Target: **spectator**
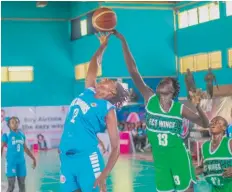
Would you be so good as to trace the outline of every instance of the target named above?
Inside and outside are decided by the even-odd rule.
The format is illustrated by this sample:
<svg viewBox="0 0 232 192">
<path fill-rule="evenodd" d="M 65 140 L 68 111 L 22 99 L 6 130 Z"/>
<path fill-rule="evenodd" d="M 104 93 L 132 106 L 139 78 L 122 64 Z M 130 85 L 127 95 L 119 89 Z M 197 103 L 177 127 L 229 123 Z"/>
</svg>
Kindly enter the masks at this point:
<svg viewBox="0 0 232 192">
<path fill-rule="evenodd" d="M 134 123 L 130 123 L 130 127 L 129 131 L 131 131 L 135 129 L 136 129 L 136 124 Z"/>
<path fill-rule="evenodd" d="M 47 143 L 43 135 L 42 134 L 38 134 L 37 136 L 39 148 L 39 150 L 47 150 L 48 148 L 47 147 Z"/>
<path fill-rule="evenodd" d="M 119 132 L 124 131 L 124 123 L 122 122 L 121 121 L 118 125 L 118 130 L 121 131 Z"/>
<path fill-rule="evenodd" d="M 126 123 L 124 127 L 124 131 L 131 131 L 131 124 L 127 122 Z"/>
<path fill-rule="evenodd" d="M 142 123 L 142 127 L 139 127 L 137 131 L 138 132 L 138 136 L 139 146 L 140 144 L 139 148 L 139 151 L 144 152 L 143 148 L 145 147 L 147 139 L 146 132 L 146 124 L 144 123 Z"/>
<path fill-rule="evenodd" d="M 136 128 L 132 130 L 132 135 L 134 144 L 136 149 L 138 148 L 138 135 L 137 128 Z"/>
</svg>

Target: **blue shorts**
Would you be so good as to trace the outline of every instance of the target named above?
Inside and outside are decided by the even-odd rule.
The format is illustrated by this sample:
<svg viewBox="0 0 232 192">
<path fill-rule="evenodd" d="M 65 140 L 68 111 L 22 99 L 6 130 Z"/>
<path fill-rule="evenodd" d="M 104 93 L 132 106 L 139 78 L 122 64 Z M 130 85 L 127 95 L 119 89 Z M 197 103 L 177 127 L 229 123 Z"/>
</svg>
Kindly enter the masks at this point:
<svg viewBox="0 0 232 192">
<path fill-rule="evenodd" d="M 96 150 L 96 151 L 90 154 L 78 154 L 72 155 L 60 154 L 60 159 L 61 163 L 60 174 L 61 192 L 72 192 L 76 190 L 81 189 L 81 192 L 100 192 L 99 188 L 93 188 L 96 179 L 101 173 L 104 168 L 104 161 L 102 156 L 99 150 Z"/>
<path fill-rule="evenodd" d="M 6 160 L 5 164 L 5 168 L 6 176 L 9 177 L 16 177 L 14 176 L 21 177 L 25 177 L 26 175 L 26 164 L 25 160 L 19 161 L 18 163 L 15 159 L 13 160 Z"/>
</svg>

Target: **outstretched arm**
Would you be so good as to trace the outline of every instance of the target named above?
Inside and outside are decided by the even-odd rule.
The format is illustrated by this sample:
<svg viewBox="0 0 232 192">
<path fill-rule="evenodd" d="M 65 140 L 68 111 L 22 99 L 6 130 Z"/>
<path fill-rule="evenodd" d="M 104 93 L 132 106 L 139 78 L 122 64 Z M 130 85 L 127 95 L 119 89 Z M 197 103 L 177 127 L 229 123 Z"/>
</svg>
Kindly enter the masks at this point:
<svg viewBox="0 0 232 192">
<path fill-rule="evenodd" d="M 91 59 L 87 73 L 87 75 L 85 81 L 85 86 L 86 88 L 91 87 L 95 87 L 96 83 L 96 81 L 98 70 L 98 66 L 101 65 L 102 61 L 102 57 L 105 49 L 107 46 L 108 39 L 111 34 L 106 35 L 108 36 L 101 36 L 100 39 L 101 45 L 95 53 Z"/>
<path fill-rule="evenodd" d="M 184 105 L 183 107 L 182 116 L 192 122 L 202 127 L 207 128 L 209 127 L 209 122 L 208 118 L 201 108 L 200 105 L 201 96 L 200 93 L 193 93 L 190 91 L 189 93 L 191 97 L 191 101 L 196 105 L 196 107 L 198 114 L 197 114 L 190 109 Z"/>
<path fill-rule="evenodd" d="M 200 106 L 198 104 L 196 107 L 198 114 L 197 114 L 190 109 L 184 105 L 183 108 L 183 109 L 182 113 L 183 117 L 196 124 L 202 127 L 207 128 L 208 128 L 209 122 L 209 121 L 206 115 L 205 114 L 202 110 Z"/>
<path fill-rule="evenodd" d="M 148 87 L 143 80 L 138 70 L 134 59 L 129 49 L 129 47 L 125 39 L 121 34 L 116 31 L 114 31 L 115 36 L 119 38 L 120 39 L 122 43 L 123 51 L 124 56 L 128 70 L 136 86 L 139 90 L 143 96 L 146 101 L 153 95 L 154 95 L 154 93 L 151 88 Z"/>
<path fill-rule="evenodd" d="M 116 113 L 114 109 L 111 109 L 108 113 L 106 117 L 106 122 L 107 128 L 109 135 L 111 146 L 111 152 L 107 163 L 105 168 L 95 182 L 94 187 L 99 186 L 101 191 L 106 191 L 106 186 L 105 181 L 109 174 L 113 168 L 119 156 L 120 151 L 119 150 L 119 135 L 117 127 L 117 120 Z"/>
</svg>

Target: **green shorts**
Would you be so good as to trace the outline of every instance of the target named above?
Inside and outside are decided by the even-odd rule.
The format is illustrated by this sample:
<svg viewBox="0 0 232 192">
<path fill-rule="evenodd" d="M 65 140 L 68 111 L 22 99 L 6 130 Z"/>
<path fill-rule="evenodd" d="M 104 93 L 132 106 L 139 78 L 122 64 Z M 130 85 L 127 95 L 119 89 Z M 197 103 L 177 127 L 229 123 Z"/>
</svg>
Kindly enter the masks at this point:
<svg viewBox="0 0 232 192">
<path fill-rule="evenodd" d="M 155 182 L 157 190 L 157 192 L 173 192 L 171 191 L 183 192 L 189 188 L 192 184 L 197 182 L 196 181 L 195 170 L 192 163 L 192 159 L 184 144 L 180 146 L 172 148 L 162 148 L 162 150 L 160 150 L 160 148 L 156 148 L 158 149 L 153 148 L 153 153 L 155 172 Z"/>
</svg>

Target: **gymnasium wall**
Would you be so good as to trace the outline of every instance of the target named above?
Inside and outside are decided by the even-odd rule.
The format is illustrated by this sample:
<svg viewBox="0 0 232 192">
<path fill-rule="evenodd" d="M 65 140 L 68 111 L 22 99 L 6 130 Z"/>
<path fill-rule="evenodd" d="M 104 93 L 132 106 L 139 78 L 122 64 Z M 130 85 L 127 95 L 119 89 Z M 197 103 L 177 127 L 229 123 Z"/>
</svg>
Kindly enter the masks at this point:
<svg viewBox="0 0 232 192">
<path fill-rule="evenodd" d="M 232 84 L 231 75 L 232 77 L 232 68 L 228 68 L 228 48 L 232 48 L 232 40 L 231 36 L 232 32 L 232 16 L 226 16 L 226 10 L 225 3 L 219 1 L 220 11 L 220 19 L 215 20 L 199 24 L 185 28 L 177 30 L 177 44 L 178 56 L 181 57 L 201 53 L 215 51 L 222 51 L 222 68 L 213 70 L 213 72 L 216 76 L 219 85 Z M 198 88 L 205 88 L 204 76 L 206 75 L 207 71 L 202 71 L 198 72 L 194 72 L 195 80 Z M 181 92 L 180 96 L 186 96 L 186 89 L 184 81 L 184 74 L 179 74 L 179 77 L 181 85 Z M 186 6 L 180 9 L 180 11 L 183 11 L 191 9 L 207 3 L 206 1 L 201 3 L 196 3 L 192 5 Z"/>
<path fill-rule="evenodd" d="M 70 8 L 71 18 L 75 18 L 85 14 L 88 12 L 93 10 L 99 7 L 99 2 L 76 2 L 72 1 L 71 3 L 70 1 Z"/>
<path fill-rule="evenodd" d="M 136 4 L 127 5 L 111 3 L 103 3 L 100 5 L 112 8 L 116 12 L 118 20 L 117 30 L 125 35 L 126 38 L 137 64 L 139 70 L 143 76 L 147 77 L 176 76 L 176 69 L 174 47 L 174 28 L 173 11 L 170 6 L 166 6 L 163 10 L 163 6 L 150 6 L 152 5 L 143 6 Z M 109 41 L 108 47 L 104 55 L 102 69 L 103 77 L 111 77 L 118 78 L 116 77 L 128 78 L 129 74 L 126 67 L 123 55 L 121 44 L 119 40 L 113 36 L 112 36 Z M 73 60 L 75 65 L 87 62 L 91 59 L 92 56 L 99 46 L 99 42 L 95 35 L 90 35 L 82 37 L 81 39 L 72 42 L 72 48 Z M 75 88 L 76 92 L 85 86 L 79 80 Z M 93 8 L 94 4 L 93 4 L 89 10 Z M 159 67 L 159 70 L 155 69 Z"/>
<path fill-rule="evenodd" d="M 62 105 L 70 103 L 73 96 L 73 88 L 75 83 L 74 72 L 74 68 L 71 56 L 70 27 L 70 22 L 66 19 L 70 18 L 70 6 L 68 2 L 49 2 L 47 6 L 43 8 L 36 8 L 36 2 L 2 2 L 2 23 L 2 66 L 34 66 L 34 81 L 30 82 L 16 82 L 2 83 L 2 107 L 13 106 L 31 106 Z"/>
</svg>

